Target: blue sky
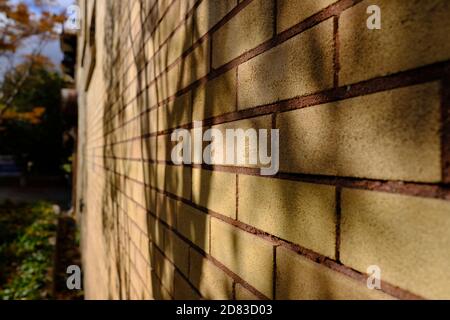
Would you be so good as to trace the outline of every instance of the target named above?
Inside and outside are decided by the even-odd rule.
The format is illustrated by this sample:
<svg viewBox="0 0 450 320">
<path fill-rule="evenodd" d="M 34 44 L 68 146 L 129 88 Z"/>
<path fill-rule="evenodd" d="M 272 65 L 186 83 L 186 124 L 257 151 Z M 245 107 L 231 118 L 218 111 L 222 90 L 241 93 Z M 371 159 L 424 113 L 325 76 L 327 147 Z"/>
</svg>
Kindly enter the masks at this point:
<svg viewBox="0 0 450 320">
<path fill-rule="evenodd" d="M 55 40 L 48 43 L 43 49 L 42 54 L 48 57 L 58 69 L 63 57 L 60 47 L 59 40 Z M 48 3 L 48 5 L 46 4 L 43 9 L 55 13 L 60 13 L 65 11 L 67 7 L 75 2 L 74 0 L 42 0 L 43 3 Z M 21 56 L 25 54 L 31 53 L 37 45 L 37 38 L 29 38 L 23 45 L 16 53 L 15 63 L 19 63 L 21 60 Z M 33 0 L 11 0 L 10 2 L 14 4 L 21 2 L 27 4 L 30 10 L 31 11 L 38 16 L 41 14 L 41 8 L 36 7 Z M 10 67 L 4 61 L 0 61 L 0 78 L 2 78 L 4 73 Z"/>
</svg>

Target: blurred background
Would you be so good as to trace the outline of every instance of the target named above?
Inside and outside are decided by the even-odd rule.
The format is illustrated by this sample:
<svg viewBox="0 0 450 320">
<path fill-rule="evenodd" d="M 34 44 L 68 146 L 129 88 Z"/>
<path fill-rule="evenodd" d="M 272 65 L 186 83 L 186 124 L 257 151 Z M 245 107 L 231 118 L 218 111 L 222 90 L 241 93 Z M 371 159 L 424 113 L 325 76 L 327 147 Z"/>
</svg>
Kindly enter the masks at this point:
<svg viewBox="0 0 450 320">
<path fill-rule="evenodd" d="M 55 280 L 63 270 L 58 270 L 59 260 L 77 256 L 75 224 L 68 211 L 71 207 L 72 163 L 76 134 L 77 113 L 72 66 L 75 52 L 75 37 L 65 32 L 66 12 L 73 0 L 30 0 L 24 1 L 0 0 L 0 299 L 30 299 L 55 298 L 59 293 Z M 69 232 L 60 243 L 56 243 L 58 232 Z"/>
</svg>

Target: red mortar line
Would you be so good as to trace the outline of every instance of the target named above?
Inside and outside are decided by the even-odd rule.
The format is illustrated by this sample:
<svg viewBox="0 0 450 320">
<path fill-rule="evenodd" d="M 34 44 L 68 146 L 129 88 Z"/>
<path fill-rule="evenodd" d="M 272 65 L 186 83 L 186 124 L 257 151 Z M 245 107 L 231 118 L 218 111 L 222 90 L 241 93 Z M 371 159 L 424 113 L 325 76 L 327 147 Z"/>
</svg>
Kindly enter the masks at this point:
<svg viewBox="0 0 450 320">
<path fill-rule="evenodd" d="M 203 0 L 198 0 L 190 10 L 188 11 L 180 22 L 175 28 L 168 36 L 166 40 L 161 43 L 159 47 L 149 59 L 149 60 L 144 63 L 141 68 L 137 67 L 137 74 L 144 72 L 145 74 L 147 66 L 154 60 L 156 54 L 160 52 L 162 48 L 172 37 L 179 28 L 183 25 L 199 6 Z M 147 37 L 143 41 L 143 45 L 139 47 L 141 50 L 145 50 L 145 43 L 152 40 L 150 38 L 154 35 L 161 22 L 167 14 L 167 13 L 177 0 L 171 2 L 164 12 L 162 16 L 155 25 L 153 29 Z M 118 84 L 124 75 L 135 63 L 131 62 L 126 68 L 121 76 L 117 81 Z M 144 25 L 141 29 L 141 34 L 142 32 L 149 33 L 145 31 L 145 25 L 148 23 L 147 20 L 150 19 L 150 14 L 145 18 Z M 136 80 L 137 76 L 129 81 L 125 85 L 124 91 L 128 89 L 132 82 Z M 125 56 L 135 49 L 133 45 L 135 43 L 131 40 L 131 44 Z M 146 83 L 144 90 L 139 89 L 139 94 L 150 86 Z M 192 47 L 187 50 L 193 51 L 194 48 Z M 118 114 L 111 116 L 111 118 L 117 115 Z M 113 60 L 113 64 L 117 63 Z M 118 113 L 122 112 L 120 109 Z M 136 97 L 131 100 L 132 102 Z M 199 43 L 197 46 L 201 45 Z M 107 115 L 108 113 L 104 114 Z"/>
<path fill-rule="evenodd" d="M 353 269 L 327 257 L 301 246 L 279 238 L 256 228 L 239 221 L 237 221 L 206 208 L 199 206 L 191 201 L 165 191 L 156 188 L 126 176 L 124 176 L 107 168 L 103 167 L 103 169 L 113 173 L 135 183 L 140 184 L 147 188 L 153 190 L 170 198 L 184 203 L 202 212 L 237 228 L 238 229 L 254 235 L 271 243 L 275 246 L 282 246 L 303 256 L 308 259 L 320 264 L 360 282 L 366 283 L 367 275 Z M 424 298 L 409 292 L 407 290 L 397 287 L 386 282 L 382 281 L 382 291 L 392 296 L 400 299 L 423 300 Z M 131 198 L 124 194 L 128 198 L 144 209 L 148 211 L 148 210 Z M 120 189 L 119 192 L 123 193 Z"/>
<path fill-rule="evenodd" d="M 341 197 L 342 189 L 340 185 L 336 183 L 335 198 L 335 207 L 336 219 L 335 232 L 336 236 L 335 245 L 335 258 L 337 263 L 340 263 L 340 256 L 341 234 Z"/>
<path fill-rule="evenodd" d="M 443 181 L 447 184 L 450 184 L 450 71 L 442 82 L 441 87 L 441 96 L 442 94 L 441 109 L 442 124 L 441 135 L 441 139 L 442 147 L 441 145 L 442 155 L 442 170 L 443 168 L 442 177 Z"/>
<path fill-rule="evenodd" d="M 334 63 L 333 61 L 334 67 L 334 86 L 335 88 L 339 87 L 339 78 L 340 66 L 339 51 L 340 47 L 339 36 L 339 16 L 335 16 L 333 19 L 334 25 L 333 35 L 334 47 Z"/>
<path fill-rule="evenodd" d="M 416 182 L 410 182 L 390 180 L 372 179 L 352 177 L 345 177 L 321 175 L 281 172 L 274 176 L 261 176 L 259 168 L 219 165 L 194 164 L 181 166 L 187 168 L 193 168 L 211 171 L 225 172 L 231 174 L 256 176 L 267 179 L 276 179 L 328 185 L 339 187 L 382 192 L 435 199 L 450 200 L 450 189 L 447 185 L 438 183 L 437 184 Z M 150 164 L 159 164 L 171 166 L 178 166 L 169 161 L 132 158 L 127 158 L 111 156 L 91 156 L 92 158 L 140 162 Z"/>
<path fill-rule="evenodd" d="M 129 265 L 133 268 L 135 273 L 138 277 L 142 284 L 145 284 L 145 281 L 144 281 L 142 276 L 139 272 L 135 264 L 132 262 L 131 261 L 130 255 L 127 249 L 123 244 L 119 243 L 118 245 L 125 251 L 128 258 Z M 136 249 L 136 246 L 132 240 L 131 241 L 131 237 L 129 237 L 129 240 L 133 245 Z M 133 284 L 130 276 L 129 281 L 129 283 L 132 287 L 133 285 Z M 126 232 L 124 228 L 121 224 L 119 224 L 119 228 L 123 229 Z M 149 293 L 151 297 L 152 296 L 151 291 L 147 291 L 148 295 Z M 149 289 L 144 286 L 143 287 L 147 290 Z M 148 271 L 151 272 L 151 270 Z"/>
<path fill-rule="evenodd" d="M 212 33 L 216 31 L 233 17 L 246 7 L 252 0 L 246 0 L 239 4 L 230 11 L 225 17 L 209 30 L 206 34 L 201 37 L 188 49 L 178 58 L 170 65 L 155 77 L 151 82 L 147 83 L 144 88 L 137 93 L 137 95 L 141 94 L 152 85 L 155 80 L 161 77 L 165 73 L 186 57 L 198 47 L 205 41 L 207 41 L 211 38 L 212 40 Z M 152 56 L 149 61 L 148 60 L 142 68 L 137 70 L 138 73 L 142 72 L 146 72 L 146 68 L 152 61 L 156 55 L 161 49 L 164 44 L 173 36 L 173 32 Z M 176 28 L 175 31 L 182 26 L 193 12 L 189 12 Z M 162 101 L 156 105 L 151 108 L 160 106 L 165 104 L 171 101 L 169 96 L 166 102 Z M 132 81 L 134 81 L 137 77 L 128 82 L 126 89 L 130 86 Z M 124 74 L 134 64 L 132 62 L 127 68 Z M 116 116 L 122 112 L 120 109 L 117 114 L 112 116 L 109 120 Z M 191 11 L 195 10 L 200 3 L 197 3 Z M 212 53 L 212 44 L 209 49 Z M 149 36 L 145 41 L 149 41 Z M 131 52 L 132 46 L 127 53 L 128 54 L 130 50 Z M 210 60 L 212 60 L 212 55 L 210 55 Z M 212 71 L 212 63 L 210 69 Z M 121 80 L 119 78 L 118 82 Z"/>
<path fill-rule="evenodd" d="M 234 112 L 206 119 L 202 121 L 204 126 L 211 126 L 271 114 L 276 112 L 280 113 L 324 104 L 390 90 L 435 81 L 441 79 L 450 73 L 450 61 L 446 61 L 414 69 L 363 81 L 355 84 L 347 85 L 313 94 L 293 98 Z M 177 129 L 193 129 L 193 122 L 171 129 L 148 134 L 126 140 L 121 142 L 126 142 L 155 136 L 166 135 Z M 120 126 L 115 128 L 110 132 L 105 134 L 104 137 L 114 132 L 128 124 L 140 118 L 145 114 L 159 107 L 158 105 L 143 111 L 136 116 L 125 122 Z"/>
<path fill-rule="evenodd" d="M 164 100 L 149 108 L 150 109 L 166 104 L 190 90 L 211 80 L 247 61 L 279 45 L 306 30 L 334 16 L 338 15 L 343 11 L 362 1 L 363 0 L 341 0 L 309 18 L 278 34 L 271 39 L 263 43 L 255 48 L 248 51 L 217 69 L 211 69 L 210 73 L 204 77 L 197 80 L 179 91 L 172 96 Z M 137 94 L 147 89 L 161 77 L 177 64 L 204 41 L 206 41 L 211 38 L 213 33 L 227 22 L 249 4 L 252 0 L 246 0 L 241 3 L 230 12 L 215 26 L 210 30 L 195 43 L 182 55 L 152 80 L 148 83 L 146 87 Z"/>
<path fill-rule="evenodd" d="M 119 246 L 122 246 L 124 251 L 126 250 L 129 261 L 129 265 L 132 266 L 135 272 L 142 284 L 145 284 L 145 281 L 144 281 L 142 276 L 136 266 L 134 262 L 131 261 L 129 252 L 125 246 L 120 244 L 123 242 L 119 242 Z M 129 234 L 123 226 L 123 225 L 119 223 L 119 228 L 121 228 L 126 234 L 128 238 L 128 240 L 135 248 L 135 249 L 143 259 L 147 265 L 148 265 L 147 261 L 142 257 L 142 253 L 138 249 L 136 245 L 132 239 L 129 235 Z M 151 269 L 148 271 L 150 272 L 153 270 Z M 147 292 L 151 294 L 151 291 L 149 291 Z M 132 284 L 131 280 L 130 279 L 130 284 Z M 144 287 L 146 286 L 143 287 L 147 289 L 149 288 Z"/>
<path fill-rule="evenodd" d="M 237 283 L 241 285 L 251 292 L 261 300 L 268 300 L 270 299 L 261 293 L 247 282 L 229 269 L 209 254 L 205 252 L 198 246 L 179 232 L 178 230 L 170 225 L 148 209 L 134 199 L 118 188 L 116 188 L 120 193 L 137 206 L 144 210 L 157 221 L 163 225 L 166 228 L 173 232 L 198 253 L 211 262 L 229 276 Z M 137 228 L 142 234 L 146 236 L 149 242 L 153 244 L 155 248 L 159 251 L 164 258 L 178 270 L 181 275 L 182 273 L 178 266 L 172 262 L 150 237 L 148 237 L 135 220 L 131 218 L 118 203 L 117 206 Z M 130 236 L 129 241 L 133 244 L 141 256 L 144 257 L 134 242 Z M 188 278 L 184 277 L 200 296 L 202 296 Z M 146 262 L 150 269 L 154 270 L 150 264 Z M 191 262 L 189 259 L 189 270 L 191 266 Z"/>
</svg>

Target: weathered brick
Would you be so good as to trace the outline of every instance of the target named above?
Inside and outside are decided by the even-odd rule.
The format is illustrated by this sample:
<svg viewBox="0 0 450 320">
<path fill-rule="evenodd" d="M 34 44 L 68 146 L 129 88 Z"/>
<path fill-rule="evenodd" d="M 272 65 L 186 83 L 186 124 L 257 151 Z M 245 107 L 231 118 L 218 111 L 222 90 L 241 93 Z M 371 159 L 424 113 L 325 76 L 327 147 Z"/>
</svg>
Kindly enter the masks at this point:
<svg viewBox="0 0 450 320">
<path fill-rule="evenodd" d="M 335 253 L 336 222 L 335 201 L 335 187 L 322 185 L 275 179 L 264 178 L 244 175 L 239 175 L 239 199 L 238 220 L 281 238 L 300 245 L 334 259 Z"/>
<path fill-rule="evenodd" d="M 192 116 L 194 121 L 200 121 L 212 117 L 235 111 L 236 109 L 236 69 L 233 69 L 218 77 L 195 89 L 193 96 L 193 112 Z"/>
<path fill-rule="evenodd" d="M 236 228 L 231 225 L 214 218 L 211 218 L 211 255 L 258 290 L 270 298 L 273 294 L 272 290 L 273 268 L 273 246 L 268 242 L 258 237 Z"/>
<path fill-rule="evenodd" d="M 364 273 L 370 265 L 378 265 L 381 269 L 381 279 L 424 297 L 432 299 L 448 299 L 450 295 L 450 280 L 448 276 L 450 261 L 450 235 L 448 231 L 450 227 L 450 203 L 444 200 L 430 199 L 368 191 L 344 189 L 342 195 L 341 257 L 343 263 Z"/>
<path fill-rule="evenodd" d="M 424 182 L 436 182 L 441 180 L 440 140 L 440 89 L 438 83 L 430 83 L 382 92 L 280 114 L 276 122 L 280 130 L 280 166 L 282 171 L 347 176 L 388 180 L 406 180 Z"/>
<path fill-rule="evenodd" d="M 377 290 L 369 290 L 365 284 L 352 279 L 347 276 L 321 265 L 285 248 L 278 247 L 276 254 L 276 299 L 285 300 L 350 300 L 393 299 L 389 295 Z"/>
<path fill-rule="evenodd" d="M 192 169 L 192 201 L 197 204 L 218 213 L 234 218 L 236 217 L 236 174 L 198 169 Z"/>
<path fill-rule="evenodd" d="M 184 236 L 191 241 L 200 248 L 206 252 L 209 252 L 209 248 L 210 232 L 210 218 L 207 214 L 200 211 L 184 203 L 178 202 L 177 205 L 177 230 Z"/>
<path fill-rule="evenodd" d="M 190 255 L 190 263 L 189 280 L 199 291 L 203 298 L 209 300 L 226 300 L 232 298 L 232 293 L 233 281 L 225 272 L 201 255 L 195 250 L 191 248 Z"/>
<path fill-rule="evenodd" d="M 217 31 L 213 36 L 213 55 L 212 60 L 213 68 L 216 68 L 228 62 L 249 50 L 270 39 L 273 34 L 273 7 L 274 5 L 272 0 L 257 0 L 253 1 Z"/>
<path fill-rule="evenodd" d="M 238 109 L 245 109 L 299 96 L 310 94 L 333 87 L 334 76 L 333 71 L 333 20 L 329 19 L 316 26 L 290 39 L 278 46 L 240 65 L 238 69 Z"/>
<path fill-rule="evenodd" d="M 336 0 L 278 0 L 277 5 L 277 32 L 281 32 L 308 18 L 323 9 L 338 1 Z"/>
<path fill-rule="evenodd" d="M 341 67 L 339 76 L 341 85 L 353 83 L 422 66 L 433 63 L 450 59 L 450 42 L 447 37 L 450 32 L 450 20 L 448 16 L 450 9 L 450 2 L 446 0 L 420 1 L 385 0 L 366 0 L 343 12 L 339 20 L 340 58 Z M 381 8 L 382 25 L 381 30 L 369 30 L 366 25 L 368 16 L 366 10 L 369 5 L 377 5 Z"/>
</svg>

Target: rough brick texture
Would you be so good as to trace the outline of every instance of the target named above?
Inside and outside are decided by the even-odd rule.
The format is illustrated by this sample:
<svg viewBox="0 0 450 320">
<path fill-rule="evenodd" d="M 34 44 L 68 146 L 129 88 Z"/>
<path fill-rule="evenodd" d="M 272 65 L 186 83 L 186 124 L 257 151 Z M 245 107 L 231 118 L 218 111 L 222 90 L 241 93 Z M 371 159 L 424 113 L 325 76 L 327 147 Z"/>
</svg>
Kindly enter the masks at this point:
<svg viewBox="0 0 450 320">
<path fill-rule="evenodd" d="M 92 299 L 372 299 L 450 298 L 449 266 L 450 226 L 450 124 L 450 0 L 156 0 L 102 1 L 80 0 L 81 12 L 86 13 L 78 36 L 76 77 L 79 99 L 79 116 L 76 211 L 81 221 L 85 297 Z M 205 129 L 280 129 L 280 172 L 275 176 L 261 176 L 258 165 L 248 163 L 250 153 L 258 150 L 247 141 L 245 145 L 245 164 L 227 165 L 217 160 L 209 166 L 194 158 L 193 164 L 175 165 L 171 160 L 171 133 L 180 127 L 194 134 Z M 368 5 L 381 7 L 381 30 L 369 30 L 366 25 Z M 368 267 L 374 265 L 381 267 L 381 290 L 369 290 L 366 285 Z"/>
</svg>

